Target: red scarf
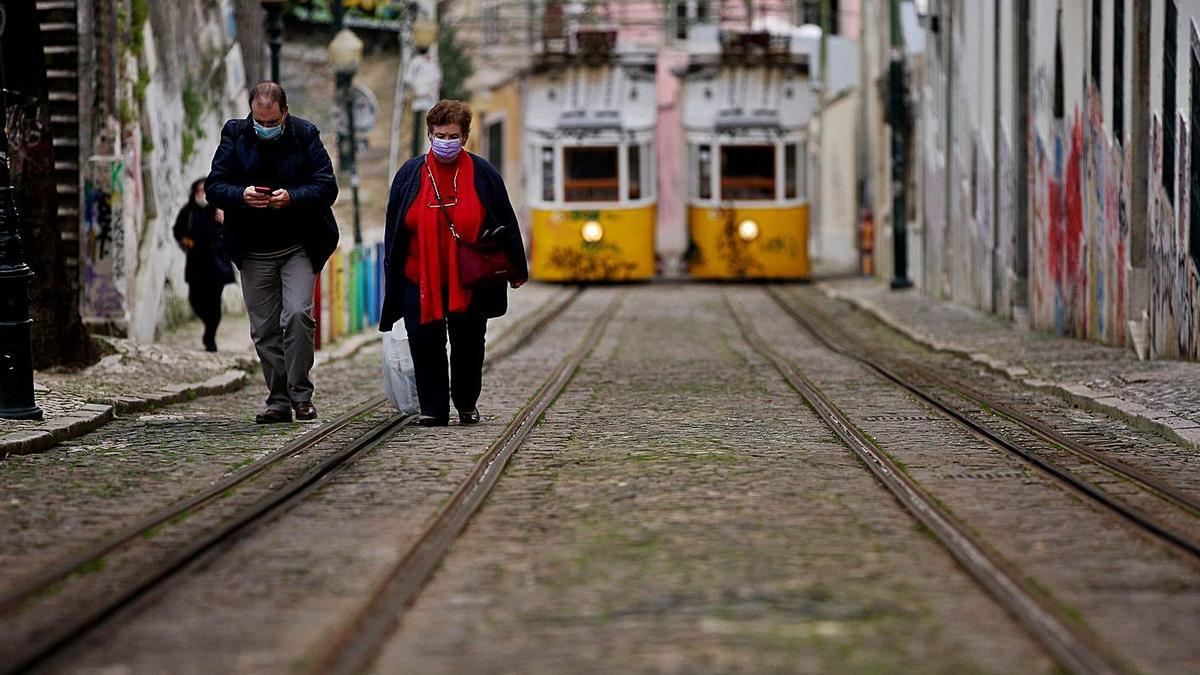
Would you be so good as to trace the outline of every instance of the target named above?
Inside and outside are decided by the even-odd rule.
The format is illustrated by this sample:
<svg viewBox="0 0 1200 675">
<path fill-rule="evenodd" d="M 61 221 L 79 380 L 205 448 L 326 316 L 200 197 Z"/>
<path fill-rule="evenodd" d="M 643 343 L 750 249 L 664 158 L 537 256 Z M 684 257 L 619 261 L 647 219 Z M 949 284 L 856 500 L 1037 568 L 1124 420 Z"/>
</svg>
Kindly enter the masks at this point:
<svg viewBox="0 0 1200 675">
<path fill-rule="evenodd" d="M 420 168 L 420 190 L 405 216 L 405 223 L 410 232 L 409 248 L 405 268 L 406 276 L 420 287 L 420 322 L 424 324 L 443 319 L 445 306 L 452 313 L 466 312 L 470 304 L 472 292 L 461 285 L 459 274 L 456 241 L 451 234 L 445 214 L 439 206 L 427 167 L 431 170 L 438 189 L 459 235 L 468 241 L 476 242 L 484 216 L 484 211 L 474 187 L 474 164 L 468 153 L 463 151 L 452 165 L 438 162 L 430 150 L 425 159 L 425 166 Z M 448 294 L 448 304 L 443 296 L 444 289 Z"/>
</svg>

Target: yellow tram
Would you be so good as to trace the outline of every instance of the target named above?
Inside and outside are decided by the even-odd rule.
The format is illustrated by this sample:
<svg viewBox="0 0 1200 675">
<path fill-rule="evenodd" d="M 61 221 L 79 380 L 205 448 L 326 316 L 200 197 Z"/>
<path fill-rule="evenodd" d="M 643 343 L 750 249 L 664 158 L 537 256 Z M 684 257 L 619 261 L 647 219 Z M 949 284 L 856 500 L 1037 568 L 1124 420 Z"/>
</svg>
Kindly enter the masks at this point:
<svg viewBox="0 0 1200 675">
<path fill-rule="evenodd" d="M 526 182 L 531 213 L 531 277 L 546 281 L 624 281 L 649 279 L 655 275 L 656 151 L 653 140 L 657 113 L 655 93 L 655 55 L 651 53 L 622 53 L 617 50 L 617 31 L 589 29 L 576 32 L 563 50 L 540 53 L 526 82 L 525 106 Z"/>
<path fill-rule="evenodd" d="M 790 36 L 763 32 L 713 31 L 707 36 L 697 34 L 689 44 L 689 60 L 683 83 L 683 122 L 688 155 L 688 271 L 693 277 L 704 279 L 797 279 L 810 275 L 808 243 L 809 220 L 807 131 L 813 105 L 808 56 Z"/>
</svg>

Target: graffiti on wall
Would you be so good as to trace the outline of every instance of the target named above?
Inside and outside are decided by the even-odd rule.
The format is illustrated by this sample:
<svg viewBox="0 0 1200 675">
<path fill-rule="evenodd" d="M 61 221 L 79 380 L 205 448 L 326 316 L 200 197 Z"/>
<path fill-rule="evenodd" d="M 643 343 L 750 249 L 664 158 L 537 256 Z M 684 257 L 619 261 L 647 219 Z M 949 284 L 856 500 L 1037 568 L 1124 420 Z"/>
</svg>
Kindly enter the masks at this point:
<svg viewBox="0 0 1200 675">
<path fill-rule="evenodd" d="M 1087 259 L 1086 331 L 1081 337 L 1090 336 L 1111 344 L 1123 344 L 1125 339 L 1125 270 L 1128 235 L 1128 227 L 1123 208 L 1124 194 L 1123 159 L 1119 145 L 1110 142 L 1102 117 L 1102 98 L 1094 84 L 1089 84 L 1087 99 L 1088 112 L 1084 132 L 1085 140 L 1083 210 Z"/>
<path fill-rule="evenodd" d="M 123 211 L 125 166 L 123 162 L 110 158 L 100 158 L 92 161 L 85 183 L 84 216 L 81 227 L 81 314 L 85 320 L 122 320 L 126 318 L 127 271 L 125 267 L 125 247 Z"/>
</svg>

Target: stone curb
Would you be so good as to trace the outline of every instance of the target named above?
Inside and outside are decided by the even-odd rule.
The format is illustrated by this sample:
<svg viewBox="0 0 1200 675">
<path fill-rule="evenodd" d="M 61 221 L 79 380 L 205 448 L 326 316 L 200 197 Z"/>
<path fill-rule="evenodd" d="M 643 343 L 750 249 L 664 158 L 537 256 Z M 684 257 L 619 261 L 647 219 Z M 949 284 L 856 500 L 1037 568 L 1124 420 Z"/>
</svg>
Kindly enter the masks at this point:
<svg viewBox="0 0 1200 675">
<path fill-rule="evenodd" d="M 980 364 L 993 372 L 1004 375 L 1029 387 L 1061 398 L 1082 409 L 1120 419 L 1136 428 L 1157 434 L 1193 450 L 1200 450 L 1200 424 L 1164 411 L 1152 409 L 1107 392 L 1081 385 L 1046 381 L 1032 376 L 1026 367 L 1012 365 L 994 355 L 973 350 L 950 341 L 941 340 L 919 329 L 906 325 L 898 320 L 887 310 L 868 300 L 853 295 L 819 281 L 814 287 L 829 298 L 846 302 L 870 314 L 881 322 L 917 343 L 938 351 L 954 354 Z"/>
<path fill-rule="evenodd" d="M 117 396 L 91 399 L 81 408 L 68 416 L 51 420 L 40 428 L 13 432 L 0 437 L 0 456 L 30 454 L 45 451 L 64 441 L 80 437 L 97 429 L 121 415 L 140 413 L 162 406 L 181 403 L 203 396 L 217 395 L 239 390 L 251 377 L 258 364 L 248 360 L 238 368 L 231 369 L 201 382 L 165 386 L 158 390 L 135 396 Z M 335 350 L 318 352 L 315 365 L 322 365 L 352 357 L 368 345 L 380 339 L 380 333 L 368 331 L 344 340 Z"/>
</svg>

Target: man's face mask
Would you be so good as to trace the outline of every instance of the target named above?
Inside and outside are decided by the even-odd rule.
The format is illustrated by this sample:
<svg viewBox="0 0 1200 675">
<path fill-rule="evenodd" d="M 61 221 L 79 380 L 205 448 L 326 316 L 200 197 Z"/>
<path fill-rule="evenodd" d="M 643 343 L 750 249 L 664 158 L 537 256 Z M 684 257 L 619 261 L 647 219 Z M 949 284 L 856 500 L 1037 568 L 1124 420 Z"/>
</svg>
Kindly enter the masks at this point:
<svg viewBox="0 0 1200 675">
<path fill-rule="evenodd" d="M 256 119 L 253 123 L 255 132 L 260 139 L 267 140 L 273 140 L 279 137 L 283 131 L 283 120 L 281 119 L 279 123 L 273 126 L 266 126 L 260 123 Z"/>
</svg>

